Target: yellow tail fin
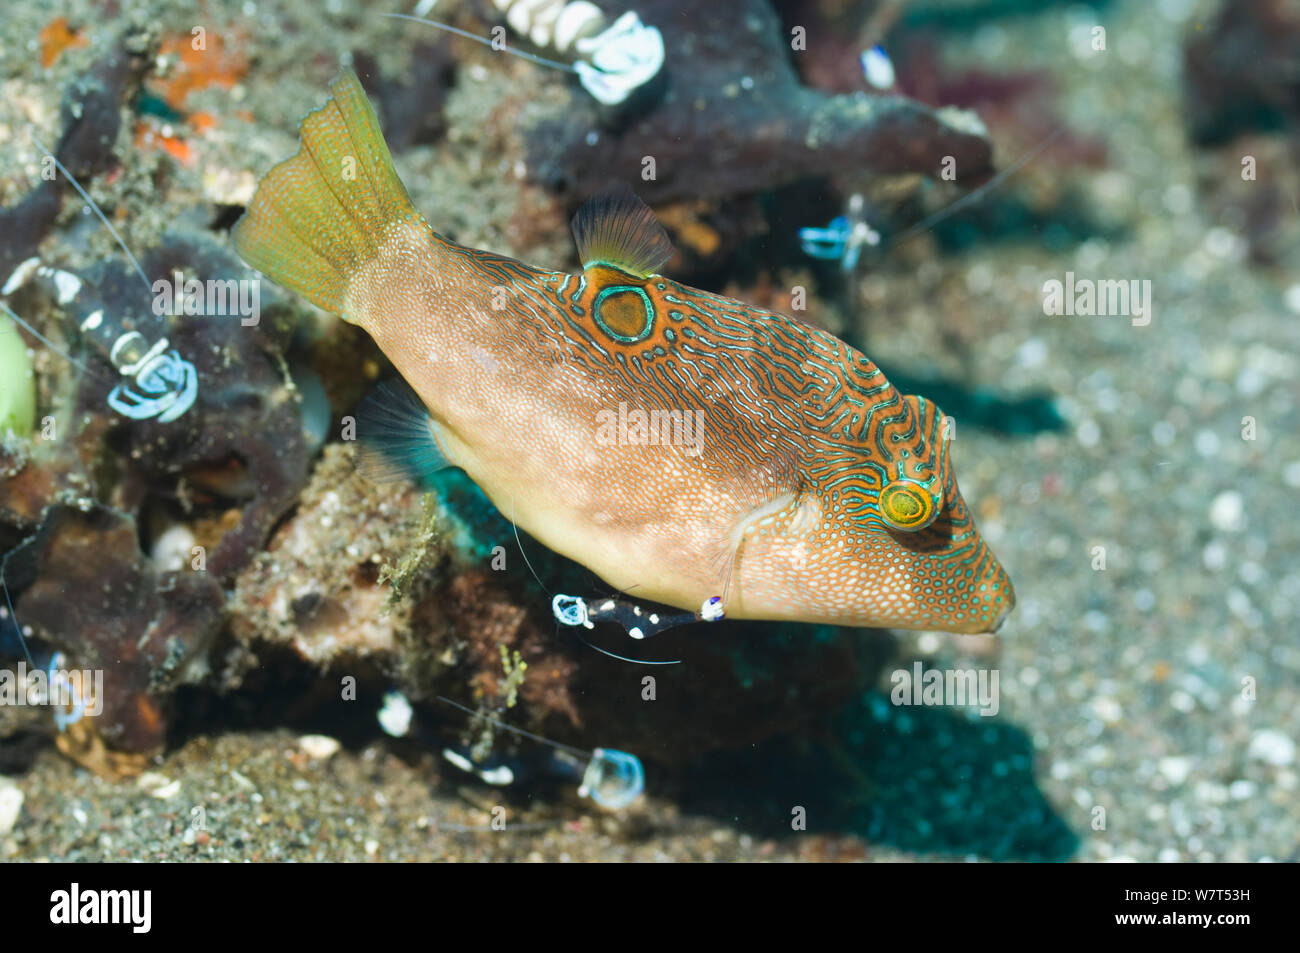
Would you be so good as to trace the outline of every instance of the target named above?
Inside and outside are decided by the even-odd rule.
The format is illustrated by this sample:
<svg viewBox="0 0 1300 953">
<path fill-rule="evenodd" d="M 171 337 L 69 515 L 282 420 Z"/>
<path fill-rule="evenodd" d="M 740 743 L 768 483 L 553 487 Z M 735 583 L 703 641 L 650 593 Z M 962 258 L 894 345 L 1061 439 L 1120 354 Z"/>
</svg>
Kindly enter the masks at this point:
<svg viewBox="0 0 1300 953">
<path fill-rule="evenodd" d="M 234 247 L 244 261 L 279 284 L 301 294 L 323 309 L 342 314 L 350 278 L 375 256 L 392 223 L 419 219 L 393 166 L 375 114 L 354 72 L 347 70 L 331 83 L 332 98 L 304 119 L 300 128 L 301 145 L 298 153 L 274 167 L 261 181 L 249 206 L 232 233 Z"/>
</svg>

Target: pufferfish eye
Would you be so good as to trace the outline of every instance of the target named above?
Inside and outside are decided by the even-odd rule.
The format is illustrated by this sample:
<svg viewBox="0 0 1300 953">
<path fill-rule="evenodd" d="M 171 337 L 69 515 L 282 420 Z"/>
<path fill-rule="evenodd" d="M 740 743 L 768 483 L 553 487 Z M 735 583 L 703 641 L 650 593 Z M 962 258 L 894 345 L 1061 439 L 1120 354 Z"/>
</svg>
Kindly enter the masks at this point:
<svg viewBox="0 0 1300 953">
<path fill-rule="evenodd" d="M 915 480 L 901 478 L 890 482 L 882 490 L 879 497 L 879 507 L 882 518 L 892 528 L 908 532 L 915 532 L 929 526 L 937 516 L 938 508 L 928 489 Z"/>
</svg>

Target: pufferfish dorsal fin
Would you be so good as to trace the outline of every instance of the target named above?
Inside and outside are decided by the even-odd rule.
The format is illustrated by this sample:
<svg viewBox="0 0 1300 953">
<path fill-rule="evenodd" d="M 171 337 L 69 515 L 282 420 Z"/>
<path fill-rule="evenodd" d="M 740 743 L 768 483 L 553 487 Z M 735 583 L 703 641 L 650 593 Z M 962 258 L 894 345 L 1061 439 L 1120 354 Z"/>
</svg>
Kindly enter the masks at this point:
<svg viewBox="0 0 1300 953">
<path fill-rule="evenodd" d="M 612 191 L 594 196 L 585 201 L 574 216 L 571 227 L 584 269 L 599 264 L 611 266 L 632 275 L 644 278 L 656 273 L 672 255 L 674 250 L 668 235 L 651 209 L 628 186 L 624 185 Z"/>
</svg>

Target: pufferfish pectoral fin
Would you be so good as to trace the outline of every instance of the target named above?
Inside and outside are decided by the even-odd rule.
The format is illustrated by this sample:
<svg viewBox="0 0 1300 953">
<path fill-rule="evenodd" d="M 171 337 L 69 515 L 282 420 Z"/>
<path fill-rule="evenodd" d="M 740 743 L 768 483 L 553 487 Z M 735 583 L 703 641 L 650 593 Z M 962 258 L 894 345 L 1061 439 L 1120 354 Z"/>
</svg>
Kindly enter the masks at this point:
<svg viewBox="0 0 1300 953">
<path fill-rule="evenodd" d="M 405 380 L 400 377 L 379 385 L 362 403 L 357 414 L 357 434 L 359 441 L 358 471 L 373 484 L 411 480 L 424 487 L 435 473 L 452 466 L 438 445 L 430 414 L 417 394 Z"/>
<path fill-rule="evenodd" d="M 645 278 L 656 273 L 673 254 L 673 246 L 665 230 L 651 209 L 628 186 L 624 185 L 616 190 L 587 199 L 578 210 L 572 221 L 572 230 L 584 269 L 597 265 L 611 266 L 636 277 Z"/>
<path fill-rule="evenodd" d="M 780 520 L 779 514 L 785 511 L 796 515 L 804 498 L 804 489 L 799 476 L 797 459 L 791 452 L 773 454 L 761 465 L 739 471 L 724 486 L 736 516 L 735 521 L 722 533 L 713 538 L 706 564 L 717 584 L 717 595 L 721 597 L 723 610 L 730 614 L 743 608 L 745 594 L 739 583 L 746 544 L 753 532 L 761 531 L 765 521 Z"/>
</svg>

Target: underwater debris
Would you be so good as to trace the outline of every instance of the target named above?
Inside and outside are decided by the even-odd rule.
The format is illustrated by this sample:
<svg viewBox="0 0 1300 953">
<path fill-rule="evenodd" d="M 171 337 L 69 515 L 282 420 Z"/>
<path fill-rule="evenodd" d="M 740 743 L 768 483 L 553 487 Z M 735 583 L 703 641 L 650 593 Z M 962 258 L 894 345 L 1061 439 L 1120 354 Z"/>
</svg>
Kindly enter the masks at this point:
<svg viewBox="0 0 1300 953">
<path fill-rule="evenodd" d="M 647 202 L 723 197 L 765 190 L 805 177 L 842 173 L 869 174 L 921 173 L 937 177 L 944 157 L 952 157 L 957 182 L 978 181 L 991 172 L 991 148 L 981 123 L 974 115 L 934 110 L 900 96 L 834 95 L 800 84 L 791 59 L 817 56 L 816 52 L 791 52 L 789 36 L 767 2 L 752 0 L 703 7 L 685 0 L 645 0 L 637 6 L 645 21 L 657 24 L 663 32 L 667 61 L 667 87 L 660 101 L 643 114 L 628 118 L 618 127 L 593 131 L 599 119 L 592 111 L 576 108 L 563 118 L 543 123 L 530 134 L 529 173 L 538 181 L 583 197 L 605 188 L 610 178 L 642 177 L 637 190 Z M 655 158 L 654 174 L 644 174 L 644 158 Z"/>
<path fill-rule="evenodd" d="M 377 58 L 367 50 L 353 50 L 353 61 L 368 93 L 378 102 L 386 130 L 390 131 L 390 143 L 395 151 L 403 151 L 414 146 L 436 143 L 444 137 L 447 127 L 444 107 L 448 92 L 455 82 L 457 61 L 445 39 L 438 42 L 415 44 L 411 53 L 409 70 L 396 77 L 387 77 L 380 68 Z"/>
<path fill-rule="evenodd" d="M 85 473 L 72 452 L 59 452 L 62 448 L 56 444 L 51 451 L 49 444 L 34 447 L 25 439 L 0 439 L 0 550 L 6 550 L 20 542 L 35 531 L 47 506 L 59 499 L 70 500 L 81 498 L 89 489 Z"/>
<path fill-rule="evenodd" d="M 127 30 L 116 44 L 82 76 L 70 84 L 63 101 L 60 114 L 61 133 L 53 154 L 77 178 L 85 182 L 116 165 L 114 147 L 121 123 L 121 107 L 135 95 L 150 64 L 153 41 L 146 32 Z M 42 178 L 26 197 L 10 208 L 0 209 L 0 275 L 9 276 L 20 262 L 36 256 L 38 247 L 52 227 L 60 211 L 62 198 L 71 185 L 60 178 Z"/>
<path fill-rule="evenodd" d="M 1199 145 L 1222 144 L 1243 131 L 1276 131 L 1289 126 L 1293 133 L 1300 118 L 1300 71 L 1297 67 L 1297 53 L 1300 49 L 1300 8 L 1289 0 L 1230 0 L 1221 4 L 1219 14 L 1208 28 L 1189 36 L 1184 49 L 1185 112 L 1191 138 Z"/>
<path fill-rule="evenodd" d="M 390 586 L 388 609 L 410 596 L 413 582 L 435 566 L 441 555 L 437 528 L 440 520 L 438 501 L 433 494 L 425 494 L 422 502 L 423 514 L 422 520 L 423 526 L 417 538 L 407 544 L 402 554 L 395 564 L 384 563 L 379 570 L 378 584 Z"/>
<path fill-rule="evenodd" d="M 1286 267 L 1300 247 L 1300 185 L 1300 139 L 1259 133 L 1240 135 L 1205 156 L 1197 172 L 1197 186 L 1211 219 L 1245 241 L 1249 250 L 1249 260 L 1256 265 Z"/>
<path fill-rule="evenodd" d="M 206 674 L 206 654 L 221 625 L 224 598 L 218 583 L 208 572 L 158 572 L 140 550 L 135 519 L 97 503 L 80 508 L 57 503 L 48 509 L 37 532 L 8 555 L 5 581 L 18 596 L 15 604 L 23 626 L 29 626 L 38 640 L 55 648 L 70 665 L 97 673 L 94 693 L 81 696 L 84 718 L 66 714 L 56 742 L 62 752 L 105 777 L 131 776 L 143 768 L 146 757 L 161 750 L 166 737 L 171 696 L 178 685 L 198 680 Z"/>
<path fill-rule="evenodd" d="M 246 42 L 242 27 L 234 26 L 221 30 L 204 31 L 201 38 L 190 32 L 164 36 L 159 43 L 156 61 L 160 66 L 150 77 L 146 85 L 149 94 L 165 103 L 174 116 L 184 116 L 187 110 L 189 97 L 197 91 L 210 88 L 229 90 L 247 74 L 250 65 L 245 54 Z"/>
<path fill-rule="evenodd" d="M 439 551 L 427 524 L 428 510 L 422 508 L 421 494 L 410 486 L 391 488 L 381 497 L 354 471 L 351 448 L 342 443 L 328 444 L 297 500 L 296 510 L 237 578 L 231 607 L 233 635 L 243 643 L 289 644 L 300 657 L 321 667 L 342 659 L 391 652 L 398 646 L 398 630 L 409 625 L 415 597 L 427 587 L 413 568 L 400 579 L 405 597 L 395 601 L 380 581 L 381 565 L 397 565 L 412 552 Z M 419 573 L 426 572 L 422 558 Z"/>
<path fill-rule="evenodd" d="M 55 18 L 40 31 L 38 38 L 41 50 L 41 66 L 47 69 L 53 65 L 66 49 L 86 47 L 88 41 L 80 29 L 73 28 L 66 17 L 61 16 Z"/>
<path fill-rule="evenodd" d="M 134 129 L 134 143 L 139 150 L 160 149 L 180 163 L 190 165 L 196 157 L 188 139 L 203 135 L 220 122 L 218 113 L 193 110 L 188 101 L 193 94 L 209 88 L 230 90 L 246 75 L 249 64 L 244 52 L 248 40 L 242 26 L 231 24 L 219 30 L 198 29 L 188 32 L 163 36 L 158 44 L 158 52 L 142 93 L 133 104 L 137 118 Z"/>
<path fill-rule="evenodd" d="M 478 696 L 496 703 L 512 691 L 517 694 L 530 728 L 554 714 L 576 719 L 566 684 L 575 664 L 528 612 L 525 597 L 501 574 L 484 569 L 476 556 L 455 555 L 456 536 L 441 499 L 404 482 L 377 488 L 355 470 L 353 449 L 344 443 L 327 444 L 291 517 L 278 528 L 262 552 L 238 575 L 230 608 L 232 633 L 254 656 L 265 646 L 288 646 L 296 655 L 322 669 L 364 662 L 388 671 L 410 701 L 426 699 L 436 692 L 462 692 L 467 686 Z M 402 597 L 396 600 L 381 579 L 381 566 L 398 566 L 406 555 L 421 550 L 424 554 L 402 579 Z M 503 668 L 502 649 L 510 651 L 511 667 Z"/>
<path fill-rule="evenodd" d="M 524 682 L 528 665 L 522 658 L 517 648 L 511 652 L 504 643 L 498 646 L 505 677 L 499 686 L 496 694 L 501 697 L 505 708 L 513 708 L 518 700 L 518 691 Z"/>
<path fill-rule="evenodd" d="M 409 733 L 413 714 L 413 707 L 404 693 L 396 690 L 390 690 L 384 694 L 377 718 L 384 732 L 392 737 L 404 737 Z"/>
<path fill-rule="evenodd" d="M 1300 92 L 1300 6 L 1274 0 L 1246 0 L 1224 4 L 1211 26 L 1188 37 L 1184 49 L 1184 111 L 1190 137 L 1199 147 L 1216 150 L 1203 161 L 1198 184 L 1215 221 L 1247 241 L 1252 263 L 1272 266 L 1285 265 L 1300 242 Z"/>
<path fill-rule="evenodd" d="M 1044 159 L 1059 168 L 1104 168 L 1108 153 L 1104 139 L 1074 132 L 1059 115 L 1055 102 L 1059 90 L 1047 71 L 1035 70 L 999 72 L 952 69 L 945 63 L 942 45 L 932 33 L 921 31 L 903 33 L 894 45 L 899 91 L 931 105 L 975 110 L 991 131 L 999 146 L 1018 156 L 1045 141 Z"/>
</svg>

